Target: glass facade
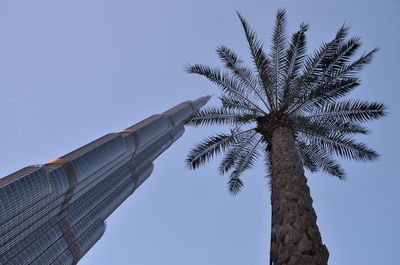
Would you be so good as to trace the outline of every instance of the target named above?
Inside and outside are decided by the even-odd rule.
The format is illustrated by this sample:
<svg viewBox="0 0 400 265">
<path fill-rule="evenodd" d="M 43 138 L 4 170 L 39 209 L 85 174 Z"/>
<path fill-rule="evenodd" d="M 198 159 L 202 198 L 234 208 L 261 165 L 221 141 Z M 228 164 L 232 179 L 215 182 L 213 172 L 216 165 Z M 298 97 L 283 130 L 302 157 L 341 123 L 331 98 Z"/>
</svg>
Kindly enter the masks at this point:
<svg viewBox="0 0 400 265">
<path fill-rule="evenodd" d="M 184 121 L 207 102 L 208 98 L 204 97 L 192 102 L 184 102 L 161 114 L 153 116 L 119 133 L 108 134 L 58 159 L 43 165 L 28 166 L 0 180 L 0 265 L 17 265 L 34 264 L 38 265 L 53 264 L 63 265 L 76 264 L 102 236 L 105 230 L 105 219 L 147 179 L 153 170 L 153 161 L 176 140 L 183 134 Z"/>
</svg>

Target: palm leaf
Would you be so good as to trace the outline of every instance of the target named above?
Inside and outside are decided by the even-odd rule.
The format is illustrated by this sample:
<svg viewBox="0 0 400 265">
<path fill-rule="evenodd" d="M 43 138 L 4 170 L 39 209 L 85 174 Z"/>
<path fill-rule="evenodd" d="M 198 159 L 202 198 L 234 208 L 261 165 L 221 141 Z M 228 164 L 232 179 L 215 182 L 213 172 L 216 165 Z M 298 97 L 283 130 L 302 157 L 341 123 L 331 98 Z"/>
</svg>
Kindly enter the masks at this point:
<svg viewBox="0 0 400 265">
<path fill-rule="evenodd" d="M 241 189 L 244 185 L 240 177 L 231 177 L 228 182 L 228 188 L 229 192 L 233 195 L 236 195 Z"/>
<path fill-rule="evenodd" d="M 254 132 L 254 133 L 250 135 L 246 135 L 246 137 L 242 137 L 242 139 L 235 144 L 231 146 L 224 156 L 224 158 L 222 159 L 220 164 L 218 170 L 221 175 L 226 173 L 233 167 L 234 167 L 238 156 L 243 156 L 243 152 L 246 152 L 248 148 L 248 145 L 252 144 L 252 140 L 253 140 L 257 133 L 258 132 Z"/>
<path fill-rule="evenodd" d="M 343 77 L 352 77 L 355 75 L 365 67 L 365 65 L 369 64 L 372 60 L 373 57 L 375 53 L 379 51 L 379 49 L 378 48 L 374 48 L 374 49 L 367 53 L 360 56 L 360 58 L 349 64 L 348 64 L 343 65 L 339 70 L 333 71 L 331 75 L 334 76 L 342 78 Z"/>
<path fill-rule="evenodd" d="M 344 65 L 350 62 L 349 61 L 349 60 L 356 52 L 361 45 L 361 41 L 359 37 L 352 37 L 346 42 L 341 45 L 340 46 L 333 54 L 331 58 L 325 58 L 322 63 L 324 67 L 323 73 L 325 74 L 319 76 L 323 78 L 328 73 L 332 70 L 339 69 Z"/>
<path fill-rule="evenodd" d="M 373 150 L 368 148 L 365 144 L 357 142 L 339 133 L 333 133 L 327 136 L 312 135 L 311 141 L 314 143 L 323 147 L 328 151 L 338 156 L 343 158 L 352 160 L 369 161 L 376 160 L 379 155 Z"/>
<path fill-rule="evenodd" d="M 286 62 L 284 71 L 285 77 L 284 75 L 285 82 L 283 96 L 283 105 L 284 103 L 283 109 L 289 103 L 287 94 L 290 92 L 290 89 L 294 79 L 298 76 L 298 73 L 302 65 L 306 50 L 306 42 L 305 33 L 309 27 L 305 24 L 302 24 L 299 31 L 293 34 L 290 45 L 286 52 L 285 60 Z"/>
<path fill-rule="evenodd" d="M 241 65 L 243 60 L 238 57 L 232 50 L 223 46 L 217 47 L 217 53 L 227 68 L 231 70 L 235 77 L 237 77 L 240 82 L 243 86 L 247 87 L 256 95 L 259 100 L 263 102 L 268 109 L 268 105 L 264 98 L 262 88 L 260 88 L 257 78 L 253 74 L 251 70 Z"/>
<path fill-rule="evenodd" d="M 238 125 L 251 122 L 252 118 L 251 113 L 247 112 L 247 113 L 242 111 L 241 113 L 237 111 L 231 109 L 223 108 L 208 107 L 203 109 L 195 114 L 189 119 L 186 122 L 187 125 L 195 126 L 216 125 Z M 254 119 L 257 117 L 253 117 L 253 121 Z"/>
<path fill-rule="evenodd" d="M 254 101 L 251 97 L 240 85 L 237 81 L 226 73 L 221 72 L 219 69 L 214 69 L 210 67 L 202 65 L 197 64 L 195 65 L 188 65 L 186 69 L 187 73 L 193 73 L 198 74 L 204 76 L 212 82 L 222 89 L 223 92 L 234 97 L 240 98 L 245 101 L 252 106 L 262 112 L 265 113 Z"/>
<path fill-rule="evenodd" d="M 242 135 L 250 132 L 254 130 L 252 129 L 244 131 L 234 131 L 230 134 L 223 134 L 223 133 L 208 137 L 200 143 L 195 146 L 189 153 L 187 157 L 186 162 L 187 166 L 191 169 L 195 169 L 202 165 L 203 165 L 231 145 L 236 143 L 241 135 Z"/>
<path fill-rule="evenodd" d="M 321 63 L 322 65 L 322 71 L 319 73 L 317 78 L 310 84 L 310 88 L 306 89 L 309 91 L 313 91 L 317 85 L 318 88 L 324 83 L 328 82 L 329 83 L 336 80 L 339 76 L 337 74 L 337 70 L 342 68 L 348 63 L 349 59 L 357 50 L 360 46 L 360 38 L 354 37 L 349 40 L 343 44 L 339 48 L 333 52 L 332 56 L 328 57 L 324 57 Z"/>
<path fill-rule="evenodd" d="M 337 32 L 334 39 L 327 43 L 323 43 L 317 51 L 311 56 L 307 56 L 303 69 L 303 73 L 301 77 L 296 81 L 296 85 L 294 86 L 292 95 L 289 99 L 287 105 L 290 105 L 296 99 L 301 102 L 303 101 L 303 97 L 309 93 L 313 86 L 314 82 L 316 82 L 324 72 L 326 62 L 332 59 L 333 55 L 338 48 L 347 36 L 349 29 L 346 25 L 343 25 Z"/>
<path fill-rule="evenodd" d="M 345 135 L 352 134 L 367 134 L 368 130 L 364 127 L 358 124 L 352 122 L 342 121 L 326 117 L 318 119 L 306 117 L 299 117 L 295 119 L 294 118 L 292 126 L 298 131 L 308 134 L 317 134 L 321 136 L 326 136 L 333 132 L 336 133 L 340 133 Z"/>
<path fill-rule="evenodd" d="M 259 78 L 261 84 L 264 89 L 265 93 L 269 106 L 270 110 L 274 108 L 273 102 L 274 102 L 273 98 L 274 96 L 269 70 L 269 63 L 266 55 L 263 50 L 263 44 L 258 38 L 256 34 L 250 27 L 245 19 L 238 13 L 237 14 L 241 22 L 242 26 L 244 30 L 249 47 L 252 59 L 256 67 L 256 71 Z"/>
<path fill-rule="evenodd" d="M 332 104 L 327 104 L 318 109 L 312 114 L 307 117 L 317 119 L 329 118 L 339 120 L 343 122 L 365 122 L 381 118 L 387 115 L 387 110 L 384 104 L 375 102 L 368 102 L 357 100 L 345 100 L 347 101 L 336 102 L 330 103 Z"/>
<path fill-rule="evenodd" d="M 238 193 L 243 185 L 240 179 L 241 174 L 246 170 L 254 166 L 256 160 L 259 154 L 257 150 L 262 139 L 260 136 L 258 139 L 253 141 L 251 145 L 244 147 L 242 152 L 237 156 L 235 164 L 235 168 L 231 174 L 230 179 L 228 183 L 228 190 L 234 195 Z"/>
<path fill-rule="evenodd" d="M 313 155 L 313 151 L 309 146 L 309 145 L 302 141 L 298 141 L 297 140 L 296 145 L 298 149 L 300 159 L 302 162 L 303 166 L 307 168 L 310 172 L 315 172 L 319 169 L 318 168 L 317 162 Z"/>
<path fill-rule="evenodd" d="M 227 109 L 230 110 L 235 110 L 241 112 L 251 113 L 254 115 L 260 115 L 264 114 L 250 105 L 245 101 L 240 99 L 236 99 L 231 97 L 224 96 L 220 96 L 219 99 L 221 100 L 222 106 L 222 107 Z"/>
<path fill-rule="evenodd" d="M 302 161 L 304 166 L 312 172 L 315 172 L 319 170 L 322 170 L 327 173 L 340 179 L 344 179 L 345 174 L 344 171 L 338 163 L 332 159 L 330 155 L 323 149 L 319 146 L 311 143 L 306 143 L 302 141 L 297 142 L 297 146 L 299 150 L 300 157 Z"/>
<path fill-rule="evenodd" d="M 272 73 L 272 81 L 274 88 L 274 105 L 277 107 L 281 99 L 283 91 L 284 73 L 286 56 L 285 52 L 286 40 L 286 15 L 284 10 L 280 9 L 276 15 L 275 25 L 273 29 L 272 42 L 271 52 L 270 56 Z"/>
<path fill-rule="evenodd" d="M 294 113 L 300 111 L 304 111 L 308 112 L 314 110 L 315 108 L 319 109 L 325 105 L 333 102 L 337 99 L 346 95 L 350 92 L 360 84 L 358 78 L 345 78 L 337 81 L 330 80 L 323 83 L 314 90 L 307 95 L 303 96 L 302 100 L 297 102 L 297 106 L 288 111 L 290 113 Z"/>
</svg>

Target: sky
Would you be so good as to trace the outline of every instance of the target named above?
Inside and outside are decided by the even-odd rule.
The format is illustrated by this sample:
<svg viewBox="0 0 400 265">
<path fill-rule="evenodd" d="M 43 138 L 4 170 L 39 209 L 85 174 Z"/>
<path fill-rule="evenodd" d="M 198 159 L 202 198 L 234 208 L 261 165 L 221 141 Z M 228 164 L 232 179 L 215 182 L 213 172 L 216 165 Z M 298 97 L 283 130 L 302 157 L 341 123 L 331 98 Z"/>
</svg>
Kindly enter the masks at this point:
<svg viewBox="0 0 400 265">
<path fill-rule="evenodd" d="M 352 26 L 351 34 L 361 36 L 364 45 L 360 50 L 367 51 L 379 46 L 380 50 L 373 62 L 361 74 L 362 84 L 350 97 L 383 102 L 389 106 L 390 116 L 369 125 L 372 133 L 362 139 L 381 154 L 380 160 L 372 163 L 342 162 L 348 176 L 345 182 L 320 173 L 307 175 L 322 237 L 330 252 L 330 265 L 365 264 L 394 264 L 400 250 L 399 174 L 397 168 L 399 143 L 395 137 L 400 129 L 399 116 L 400 112 L 398 80 L 400 8 L 400 0 L 372 1 L 337 1 L 205 0 L 201 1 L 181 0 L 114 1 L 84 0 L 57 1 L 51 0 L 0 0 L 0 176 L 5 176 L 27 165 L 40 164 L 61 156 L 107 133 L 121 130 L 153 114 L 162 112 L 182 101 L 210 94 L 214 96 L 209 105 L 217 105 L 218 89 L 200 77 L 186 74 L 183 69 L 187 63 L 200 63 L 221 67 L 215 52 L 217 46 L 224 45 L 233 49 L 249 62 L 248 49 L 236 11 L 241 12 L 269 48 L 275 12 L 280 8 L 286 8 L 290 33 L 295 31 L 302 21 L 309 23 L 308 48 L 310 52 L 333 37 L 337 29 L 345 22 Z M 100 241 L 81 260 L 80 265 L 136 264 L 145 265 L 165 264 L 212 265 L 267 264 L 269 259 L 270 214 L 270 195 L 262 163 L 244 175 L 245 188 L 234 198 L 227 192 L 226 177 L 217 175 L 216 167 L 218 159 L 197 171 L 189 171 L 184 164 L 185 157 L 191 147 L 212 132 L 219 132 L 217 127 L 203 129 L 187 128 L 185 134 L 156 160 L 153 175 L 107 219 L 107 229 Z"/>
</svg>

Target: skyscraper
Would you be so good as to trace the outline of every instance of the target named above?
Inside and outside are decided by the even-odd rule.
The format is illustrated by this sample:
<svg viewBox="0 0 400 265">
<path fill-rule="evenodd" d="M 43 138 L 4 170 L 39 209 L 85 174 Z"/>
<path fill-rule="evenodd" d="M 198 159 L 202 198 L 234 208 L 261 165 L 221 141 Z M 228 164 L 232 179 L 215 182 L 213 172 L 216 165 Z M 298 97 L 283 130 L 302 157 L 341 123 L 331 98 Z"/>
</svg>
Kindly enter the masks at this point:
<svg viewBox="0 0 400 265">
<path fill-rule="evenodd" d="M 161 114 L 152 116 L 120 132 L 108 134 L 72 152 L 45 164 L 29 166 L 0 179 L 0 265 L 50 264 L 65 265 L 76 264 L 80 259 L 100 238 L 105 230 L 105 221 L 108 216 L 147 179 L 153 169 L 153 160 L 157 157 L 184 133 L 184 121 L 197 111 L 208 101 L 210 97 L 203 97 L 193 101 L 186 101 Z"/>
</svg>

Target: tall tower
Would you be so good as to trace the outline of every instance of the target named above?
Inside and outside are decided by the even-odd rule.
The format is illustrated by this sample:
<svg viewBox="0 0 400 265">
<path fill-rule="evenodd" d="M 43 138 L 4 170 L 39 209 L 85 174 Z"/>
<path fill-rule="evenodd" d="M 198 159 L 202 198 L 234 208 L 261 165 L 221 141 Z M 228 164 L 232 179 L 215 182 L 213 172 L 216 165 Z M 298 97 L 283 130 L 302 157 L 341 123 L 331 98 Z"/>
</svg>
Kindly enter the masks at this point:
<svg viewBox="0 0 400 265">
<path fill-rule="evenodd" d="M 105 230 L 105 219 L 148 178 L 153 169 L 153 161 L 184 133 L 184 121 L 196 112 L 209 100 L 209 96 L 192 101 L 186 101 L 161 114 L 154 115 L 118 133 L 108 134 L 70 153 L 43 165 L 29 166 L 0 179 L 0 265 L 21 265 L 30 264 L 43 265 L 50 264 L 65 265 L 76 264 L 100 238 Z"/>
</svg>

